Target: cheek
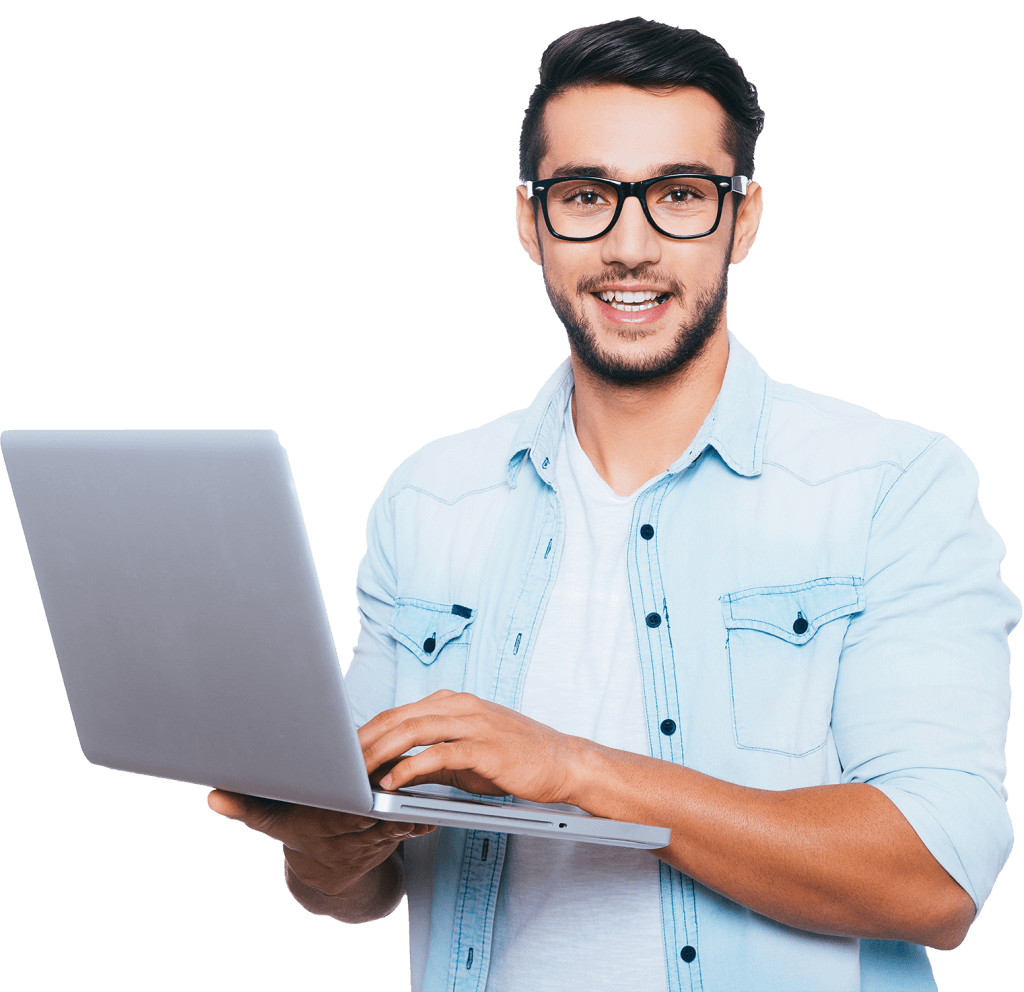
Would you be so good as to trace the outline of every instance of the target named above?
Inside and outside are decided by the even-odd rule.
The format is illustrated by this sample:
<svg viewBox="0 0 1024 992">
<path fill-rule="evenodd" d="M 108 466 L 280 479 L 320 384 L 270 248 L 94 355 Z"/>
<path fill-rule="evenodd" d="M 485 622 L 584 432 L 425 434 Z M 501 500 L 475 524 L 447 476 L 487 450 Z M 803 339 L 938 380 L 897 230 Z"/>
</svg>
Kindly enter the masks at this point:
<svg viewBox="0 0 1024 992">
<path fill-rule="evenodd" d="M 597 243 L 573 244 L 550 238 L 541 242 L 541 251 L 545 278 L 548 284 L 565 292 L 575 293 L 580 280 L 585 277 L 593 278 L 602 274 L 607 267 L 602 263 L 599 252 L 594 247 Z"/>
<path fill-rule="evenodd" d="M 676 279 L 686 290 L 697 291 L 712 289 L 719 284 L 724 269 L 728 263 L 730 239 L 728 235 L 720 241 L 717 232 L 709 238 L 701 239 L 700 244 L 683 245 L 663 260 Z"/>
</svg>

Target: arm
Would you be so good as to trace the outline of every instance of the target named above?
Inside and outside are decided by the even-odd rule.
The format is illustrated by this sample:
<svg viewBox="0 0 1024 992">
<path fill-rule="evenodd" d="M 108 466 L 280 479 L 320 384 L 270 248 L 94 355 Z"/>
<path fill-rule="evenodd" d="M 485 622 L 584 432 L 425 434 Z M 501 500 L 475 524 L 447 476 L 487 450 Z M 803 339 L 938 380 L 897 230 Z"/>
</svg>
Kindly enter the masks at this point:
<svg viewBox="0 0 1024 992">
<path fill-rule="evenodd" d="M 595 815 L 671 827 L 672 843 L 654 854 L 714 891 L 783 923 L 820 933 L 910 941 L 945 948 L 958 945 L 974 917 L 974 902 L 930 854 L 901 813 L 879 790 L 861 783 L 774 792 L 740 787 L 658 759 L 616 750 L 558 732 L 512 711 L 469 695 L 441 691 L 422 701 L 381 714 L 363 728 L 365 753 L 371 767 L 421 744 L 435 745 L 400 762 L 381 783 L 386 788 L 436 780 L 478 793 L 509 793 L 532 801 L 572 803 Z"/>
<path fill-rule="evenodd" d="M 909 941 L 946 950 L 961 943 L 976 913 L 972 899 L 937 862 L 899 811 L 881 791 L 862 783 L 779 791 L 752 789 L 715 779 L 687 768 L 584 743 L 581 767 L 585 768 L 579 805 L 601 815 L 672 826 L 672 842 L 657 855 L 674 867 L 728 898 L 787 925 L 826 934 Z"/>
</svg>

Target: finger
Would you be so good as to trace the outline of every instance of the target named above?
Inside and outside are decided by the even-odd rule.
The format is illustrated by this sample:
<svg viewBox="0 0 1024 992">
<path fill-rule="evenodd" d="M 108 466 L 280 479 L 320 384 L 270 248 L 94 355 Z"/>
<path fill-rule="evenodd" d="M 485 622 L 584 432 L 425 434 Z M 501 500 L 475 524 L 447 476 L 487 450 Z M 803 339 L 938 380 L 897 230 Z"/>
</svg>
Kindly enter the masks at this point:
<svg viewBox="0 0 1024 992">
<path fill-rule="evenodd" d="M 379 825 L 380 833 L 384 836 L 401 839 L 412 835 L 415 831 L 417 825 L 411 822 L 395 821 L 380 821 Z"/>
<path fill-rule="evenodd" d="M 413 748 L 460 740 L 471 735 L 472 728 L 463 717 L 434 713 L 409 716 L 400 723 L 384 732 L 375 740 L 363 746 L 364 760 L 368 774 L 375 772 L 383 763 L 397 759 Z M 381 784 L 390 789 L 382 780 Z"/>
<path fill-rule="evenodd" d="M 365 831 L 380 822 L 375 818 L 234 793 L 224 790 L 214 790 L 208 797 L 208 804 L 214 811 L 231 819 L 239 820 L 249 827 L 288 844 L 296 843 L 296 838 L 324 838 Z"/>
<path fill-rule="evenodd" d="M 382 735 L 407 719 L 436 713 L 443 714 L 447 713 L 466 712 L 483 702 L 477 697 L 469 693 L 459 693 L 443 688 L 418 701 L 383 711 L 375 716 L 360 728 L 358 732 L 360 742 L 364 749 Z"/>
<path fill-rule="evenodd" d="M 401 761 L 381 779 L 381 786 L 386 789 L 398 789 L 414 780 L 424 782 L 447 771 L 477 771 L 477 765 L 479 761 L 478 748 L 469 742 L 458 741 L 449 743 L 438 743 L 419 753 L 408 757 Z"/>
<path fill-rule="evenodd" d="M 437 829 L 437 824 L 414 824 L 413 836 L 422 836 L 432 832 Z"/>
<path fill-rule="evenodd" d="M 440 780 L 440 773 L 435 768 L 435 773 L 438 777 L 438 781 L 432 782 L 428 771 L 422 770 L 418 767 L 408 767 L 405 762 L 399 762 L 380 780 L 380 786 L 385 789 L 393 791 L 406 786 L 426 784 L 449 784 Z"/>
<path fill-rule="evenodd" d="M 401 842 L 400 841 L 428 833 L 436 828 L 436 824 L 411 823 L 395 821 L 381 821 L 380 826 L 382 836 Z"/>
<path fill-rule="evenodd" d="M 378 787 L 380 778 L 394 767 L 400 759 L 395 759 L 382 762 L 370 775 L 371 786 Z"/>
</svg>

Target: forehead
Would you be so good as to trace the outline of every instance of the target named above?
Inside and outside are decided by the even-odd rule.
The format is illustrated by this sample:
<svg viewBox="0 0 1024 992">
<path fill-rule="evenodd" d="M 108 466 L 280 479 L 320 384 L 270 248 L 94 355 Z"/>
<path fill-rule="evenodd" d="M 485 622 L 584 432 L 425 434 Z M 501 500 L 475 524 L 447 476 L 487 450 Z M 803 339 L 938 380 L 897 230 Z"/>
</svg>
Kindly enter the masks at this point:
<svg viewBox="0 0 1024 992">
<path fill-rule="evenodd" d="M 544 120 L 546 152 L 539 165 L 539 176 L 546 178 L 561 170 L 583 167 L 600 167 L 612 178 L 635 180 L 659 174 L 662 166 L 680 163 L 704 163 L 716 173 L 730 175 L 735 163 L 724 147 L 727 119 L 721 106 L 711 95 L 694 87 L 685 87 L 658 94 L 619 84 L 600 84 L 571 89 L 551 99 L 545 107 Z"/>
</svg>

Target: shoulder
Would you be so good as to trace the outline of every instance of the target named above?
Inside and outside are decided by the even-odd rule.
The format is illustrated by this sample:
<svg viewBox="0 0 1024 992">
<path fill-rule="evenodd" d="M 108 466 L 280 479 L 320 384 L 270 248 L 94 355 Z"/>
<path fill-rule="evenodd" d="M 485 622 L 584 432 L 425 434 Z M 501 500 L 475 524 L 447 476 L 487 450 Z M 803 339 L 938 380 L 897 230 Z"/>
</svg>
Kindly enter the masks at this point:
<svg viewBox="0 0 1024 992">
<path fill-rule="evenodd" d="M 385 489 L 385 498 L 392 500 L 404 491 L 416 491 L 445 503 L 453 503 L 470 494 L 506 485 L 511 445 L 526 410 L 512 412 L 485 425 L 432 441 L 404 460 L 392 475 Z"/>
<path fill-rule="evenodd" d="M 788 384 L 771 382 L 771 409 L 763 457 L 763 464 L 783 469 L 813 485 L 846 473 L 888 467 L 900 476 L 927 452 L 935 448 L 960 451 L 942 435 L 906 422 L 888 419 L 854 404 L 808 391 Z"/>
</svg>

